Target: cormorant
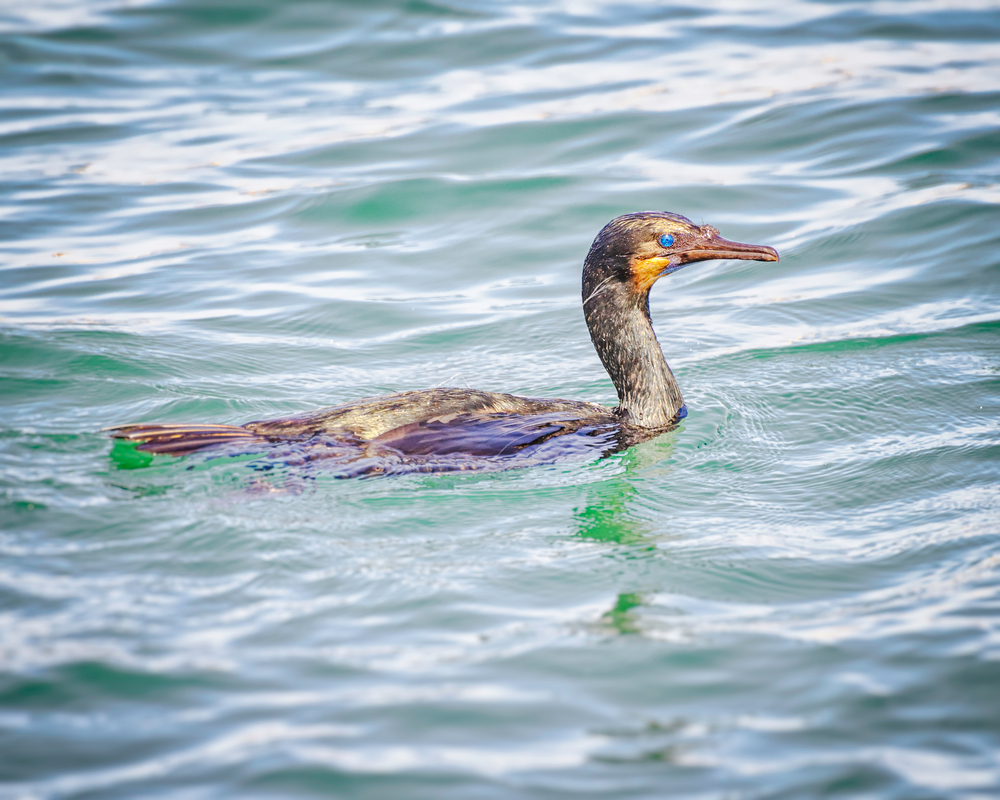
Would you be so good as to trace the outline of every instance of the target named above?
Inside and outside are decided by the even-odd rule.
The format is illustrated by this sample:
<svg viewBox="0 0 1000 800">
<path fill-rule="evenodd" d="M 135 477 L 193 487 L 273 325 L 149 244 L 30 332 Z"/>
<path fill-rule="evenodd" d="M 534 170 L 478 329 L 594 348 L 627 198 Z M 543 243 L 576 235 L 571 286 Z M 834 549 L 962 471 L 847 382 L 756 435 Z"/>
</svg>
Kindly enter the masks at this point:
<svg viewBox="0 0 1000 800">
<path fill-rule="evenodd" d="M 378 465 L 387 459 L 420 471 L 476 468 L 476 457 L 508 457 L 564 434 L 583 434 L 607 451 L 616 451 L 669 429 L 686 413 L 681 393 L 654 334 L 649 311 L 649 290 L 660 277 L 695 262 L 716 259 L 778 260 L 778 253 L 771 247 L 737 243 L 722 238 L 715 227 L 697 225 L 679 214 L 649 211 L 622 215 L 608 223 L 595 238 L 584 263 L 582 287 L 583 309 L 592 342 L 618 393 L 617 408 L 575 400 L 533 398 L 461 388 L 441 388 L 411 391 L 360 400 L 291 417 L 251 422 L 242 425 L 136 424 L 109 429 L 112 436 L 139 443 L 136 449 L 158 454 L 183 455 L 226 444 L 251 452 L 267 442 L 288 444 L 302 459 L 333 458 L 342 463 L 365 462 L 359 473 L 394 471 Z"/>
</svg>

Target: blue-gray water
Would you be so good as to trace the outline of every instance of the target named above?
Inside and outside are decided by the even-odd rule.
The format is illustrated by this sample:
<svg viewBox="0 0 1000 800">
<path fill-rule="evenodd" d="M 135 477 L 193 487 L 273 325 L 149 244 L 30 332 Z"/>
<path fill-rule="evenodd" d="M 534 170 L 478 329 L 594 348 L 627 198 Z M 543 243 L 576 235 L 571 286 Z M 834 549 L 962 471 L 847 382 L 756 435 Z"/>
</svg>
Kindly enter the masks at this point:
<svg viewBox="0 0 1000 800">
<path fill-rule="evenodd" d="M 1000 789 L 1000 10 L 986 0 L 687 4 L 454 0 L 372 3 L 34 0 L 0 8 L 0 796 L 15 798 L 879 798 L 989 798 Z M 614 391 L 591 347 L 580 311 L 579 269 L 593 236 L 612 216 L 645 208 L 680 212 L 735 239 L 777 246 L 781 263 L 708 262 L 663 279 L 653 292 L 652 315 L 691 412 L 678 431 L 615 456 L 488 474 L 348 480 L 232 459 L 115 458 L 101 427 L 131 421 L 241 421 L 302 411 L 383 392 L 446 385 L 614 402 Z"/>
</svg>

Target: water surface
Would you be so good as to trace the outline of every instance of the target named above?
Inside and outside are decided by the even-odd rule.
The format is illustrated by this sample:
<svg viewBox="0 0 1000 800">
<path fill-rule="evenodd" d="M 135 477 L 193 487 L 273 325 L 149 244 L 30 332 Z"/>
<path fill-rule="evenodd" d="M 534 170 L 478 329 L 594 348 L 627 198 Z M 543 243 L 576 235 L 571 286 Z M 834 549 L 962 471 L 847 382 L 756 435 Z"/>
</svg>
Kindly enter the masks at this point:
<svg viewBox="0 0 1000 800">
<path fill-rule="evenodd" d="M 15 798 L 215 797 L 990 798 L 1000 785 L 1000 439 L 1000 15 L 992 2 L 786 2 L 772 8 L 730 0 L 700 3 L 260 2 L 44 0 L 0 9 L 0 795 Z M 593 236 L 614 215 L 644 209 L 674 210 L 735 239 L 777 246 L 781 263 L 708 262 L 667 277 L 652 292 L 652 316 L 691 413 L 676 432 L 605 459 L 574 459 L 497 473 L 346 480 L 238 459 L 114 459 L 101 427 L 130 421 L 241 421 L 290 414 L 384 392 L 444 385 L 615 402 L 580 314 L 579 270 Z"/>
</svg>

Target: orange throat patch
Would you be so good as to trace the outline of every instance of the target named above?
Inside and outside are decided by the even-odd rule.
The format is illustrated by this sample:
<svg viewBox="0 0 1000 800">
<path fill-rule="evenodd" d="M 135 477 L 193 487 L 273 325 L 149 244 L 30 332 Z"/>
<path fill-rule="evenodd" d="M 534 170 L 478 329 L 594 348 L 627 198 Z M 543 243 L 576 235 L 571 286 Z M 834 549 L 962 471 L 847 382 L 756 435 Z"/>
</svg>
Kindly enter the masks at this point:
<svg viewBox="0 0 1000 800">
<path fill-rule="evenodd" d="M 671 266 L 671 256 L 654 256 L 645 258 L 633 257 L 630 261 L 630 266 L 633 285 L 638 292 L 648 292 L 664 270 Z"/>
</svg>

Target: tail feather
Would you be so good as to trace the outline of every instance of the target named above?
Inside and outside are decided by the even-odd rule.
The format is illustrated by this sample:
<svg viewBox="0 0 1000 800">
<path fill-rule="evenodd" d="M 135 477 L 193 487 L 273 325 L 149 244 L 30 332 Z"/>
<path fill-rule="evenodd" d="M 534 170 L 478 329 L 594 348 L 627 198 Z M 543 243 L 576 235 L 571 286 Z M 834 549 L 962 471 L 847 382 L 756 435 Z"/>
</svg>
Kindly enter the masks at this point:
<svg viewBox="0 0 1000 800">
<path fill-rule="evenodd" d="M 156 454 L 185 455 L 204 449 L 234 441 L 255 442 L 263 442 L 267 439 L 244 428 L 237 426 L 209 424 L 135 424 L 103 429 L 110 433 L 112 437 L 138 443 L 135 449 Z"/>
</svg>

